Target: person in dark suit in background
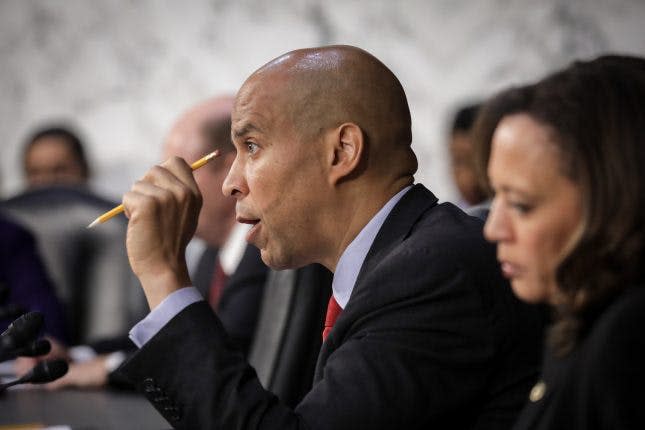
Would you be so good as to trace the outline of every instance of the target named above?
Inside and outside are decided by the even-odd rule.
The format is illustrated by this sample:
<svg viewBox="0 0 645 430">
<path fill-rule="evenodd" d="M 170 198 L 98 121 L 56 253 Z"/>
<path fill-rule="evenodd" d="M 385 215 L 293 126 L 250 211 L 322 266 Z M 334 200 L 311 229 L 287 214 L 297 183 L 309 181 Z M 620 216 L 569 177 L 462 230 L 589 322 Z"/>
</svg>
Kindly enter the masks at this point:
<svg viewBox="0 0 645 430">
<path fill-rule="evenodd" d="M 57 296 L 66 308 L 68 340 L 74 344 L 91 342 L 125 333 L 130 326 L 145 315 L 145 298 L 131 286 L 138 283 L 130 269 L 123 243 L 126 225 L 122 217 L 99 231 L 86 229 L 88 220 L 118 204 L 95 193 L 89 185 L 91 167 L 81 140 L 73 129 L 63 123 L 50 123 L 35 129 L 25 140 L 23 154 L 26 189 L 0 203 L 2 210 L 28 229 L 36 238 L 40 252 L 56 291 Z"/>
<path fill-rule="evenodd" d="M 210 197 L 200 212 L 196 236 L 206 242 L 207 248 L 196 271 L 190 276 L 224 323 L 225 328 L 236 345 L 246 353 L 253 337 L 268 268 L 262 262 L 258 249 L 245 243 L 244 234 L 249 229 L 235 223 L 235 199 L 221 195 L 221 185 L 235 157 L 234 148 L 230 141 L 230 116 L 233 103 L 233 96 L 221 96 L 206 100 L 191 108 L 179 118 L 168 133 L 164 143 L 164 156 L 177 155 L 190 162 L 200 158 L 205 154 L 219 149 L 222 155 L 198 171 L 195 177 L 202 195 Z M 78 357 L 65 376 L 49 384 L 47 388 L 54 389 L 70 386 L 83 387 L 101 387 L 111 381 L 121 386 L 124 382 L 110 374 L 128 356 L 123 348 L 131 349 L 135 346 L 126 338 L 103 339 L 92 345 L 72 348 L 63 354 L 73 361 L 74 356 Z M 21 359 L 20 370 L 24 372 L 32 367 L 34 359 Z M 64 347 L 57 345 L 56 353 L 59 357 Z M 45 358 L 56 358 L 51 355 Z"/>
<path fill-rule="evenodd" d="M 106 199 L 95 193 L 88 184 L 91 174 L 91 168 L 83 142 L 74 128 L 64 123 L 50 123 L 39 127 L 29 134 L 24 143 L 23 162 L 26 190 L 0 203 L 2 210 L 28 228 L 36 238 L 45 264 L 59 299 L 65 305 L 67 334 L 67 339 L 50 339 L 53 348 L 47 358 L 65 358 L 78 363 L 84 361 L 89 364 L 96 355 L 131 344 L 125 336 L 125 328 L 141 318 L 144 303 L 142 295 L 134 294 L 130 284 L 137 283 L 128 265 L 123 242 L 125 226 L 123 218 L 100 230 L 86 230 L 87 220 L 114 207 L 117 203 Z M 21 376 L 35 365 L 35 358 L 19 358 L 15 363 L 15 372 Z M 91 382 L 91 373 L 83 373 L 86 377 L 80 385 Z M 83 344 L 81 349 L 67 346 Z M 70 372 L 68 376 L 73 377 L 76 373 Z M 121 363 L 115 357 L 112 362 Z"/>
<path fill-rule="evenodd" d="M 218 315 L 231 339 L 246 353 L 252 341 L 268 269 L 262 262 L 259 251 L 256 247 L 246 244 L 244 238 L 249 227 L 235 222 L 235 198 L 221 194 L 221 186 L 235 158 L 235 149 L 230 140 L 231 125 L 230 119 L 234 96 L 221 96 L 209 99 L 193 107 L 178 119 L 167 136 L 164 145 L 164 157 L 178 156 L 189 162 L 193 161 L 214 150 L 219 150 L 221 155 L 202 168 L 195 172 L 195 178 L 204 201 L 199 214 L 195 236 L 205 242 L 207 247 L 190 278 Z"/>
<path fill-rule="evenodd" d="M 494 249 L 482 239 L 482 222 L 448 203 L 439 204 L 433 194 L 412 178 L 418 164 L 411 146 L 411 117 L 402 85 L 386 66 L 365 51 L 346 45 L 292 51 L 266 64 L 248 78 L 237 95 L 232 117 L 232 137 L 238 153 L 223 186 L 224 193 L 237 198 L 237 221 L 252 224 L 246 240 L 259 247 L 264 262 L 274 269 L 289 268 L 319 262 L 334 272 L 333 287 L 313 388 L 293 410 L 262 388 L 253 371 L 230 342 L 220 321 L 190 284 L 183 253 L 195 227 L 201 197 L 188 164 L 176 157 L 150 170 L 123 198 L 129 222 L 127 244 L 131 265 L 141 281 L 152 311 L 130 334 L 140 348 L 118 371 L 132 381 L 175 428 L 261 428 L 265 429 L 308 428 L 342 429 L 357 428 L 503 428 L 512 422 L 536 376 L 539 363 L 539 317 L 515 299 L 494 262 Z"/>
<path fill-rule="evenodd" d="M 45 326 L 44 330 L 46 334 L 55 338 L 62 342 L 67 340 L 66 324 L 64 311 L 54 291 L 51 281 L 37 250 L 33 236 L 24 228 L 0 214 L 0 288 L 1 292 L 0 307 L 0 319 L 0 332 L 4 331 L 11 322 L 23 313 L 29 311 L 38 311 L 43 313 Z"/>
<path fill-rule="evenodd" d="M 459 108 L 454 116 L 448 138 L 452 174 L 454 182 L 460 194 L 459 207 L 466 208 L 484 203 L 489 197 L 485 190 L 481 186 L 476 173 L 474 158 L 474 152 L 471 133 L 472 128 L 477 116 L 480 104 L 473 104 Z"/>
<path fill-rule="evenodd" d="M 490 181 L 496 193 L 485 229 L 486 238 L 497 243 L 500 264 L 516 295 L 524 301 L 548 303 L 554 309 L 554 319 L 549 331 L 541 380 L 531 390 L 529 400 L 514 429 L 645 429 L 642 387 L 645 382 L 645 264 L 645 145 L 645 59 L 620 56 L 604 56 L 588 62 L 577 62 L 531 86 L 510 89 L 493 98 L 487 105 L 507 107 L 498 125 L 479 134 L 493 137 L 482 141 L 480 165 L 488 168 Z"/>
</svg>

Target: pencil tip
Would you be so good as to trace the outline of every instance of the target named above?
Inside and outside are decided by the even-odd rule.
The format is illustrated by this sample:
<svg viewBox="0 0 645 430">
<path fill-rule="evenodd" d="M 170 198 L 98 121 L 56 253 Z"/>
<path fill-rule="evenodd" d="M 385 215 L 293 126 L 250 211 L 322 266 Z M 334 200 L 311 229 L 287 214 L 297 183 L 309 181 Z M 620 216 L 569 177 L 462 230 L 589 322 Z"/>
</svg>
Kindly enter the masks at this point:
<svg viewBox="0 0 645 430">
<path fill-rule="evenodd" d="M 85 228 L 90 229 L 92 228 L 98 224 L 100 220 L 98 218 L 96 219 Z"/>
</svg>

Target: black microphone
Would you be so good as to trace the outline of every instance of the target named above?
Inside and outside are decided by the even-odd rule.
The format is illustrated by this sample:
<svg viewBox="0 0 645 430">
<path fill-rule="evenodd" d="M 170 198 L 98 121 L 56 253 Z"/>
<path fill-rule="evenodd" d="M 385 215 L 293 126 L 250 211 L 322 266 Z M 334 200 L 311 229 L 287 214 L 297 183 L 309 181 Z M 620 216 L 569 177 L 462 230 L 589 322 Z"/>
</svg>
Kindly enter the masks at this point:
<svg viewBox="0 0 645 430">
<path fill-rule="evenodd" d="M 19 317 L 27 311 L 21 306 L 16 304 L 11 303 L 0 307 L 0 320 L 5 320 L 10 319 L 12 320 Z"/>
<path fill-rule="evenodd" d="M 22 347 L 35 339 L 38 335 L 43 325 L 43 314 L 39 312 L 30 312 L 13 321 L 9 326 L 0 336 L 0 350 L 11 351 Z"/>
<path fill-rule="evenodd" d="M 57 360 L 41 361 L 22 377 L 9 383 L 0 384 L 0 394 L 8 388 L 15 385 L 27 383 L 38 384 L 51 382 L 65 375 L 68 370 L 68 363 L 64 360 L 59 359 Z"/>
<path fill-rule="evenodd" d="M 39 339 L 21 348 L 9 351 L 0 351 L 0 362 L 7 360 L 13 359 L 20 356 L 25 357 L 36 357 L 40 356 L 45 355 L 50 352 L 51 348 L 51 343 L 46 339 Z"/>
<path fill-rule="evenodd" d="M 14 351 L 15 356 L 30 357 L 36 357 L 48 354 L 51 350 L 51 343 L 46 339 L 39 339 L 23 347 L 18 349 Z"/>
</svg>

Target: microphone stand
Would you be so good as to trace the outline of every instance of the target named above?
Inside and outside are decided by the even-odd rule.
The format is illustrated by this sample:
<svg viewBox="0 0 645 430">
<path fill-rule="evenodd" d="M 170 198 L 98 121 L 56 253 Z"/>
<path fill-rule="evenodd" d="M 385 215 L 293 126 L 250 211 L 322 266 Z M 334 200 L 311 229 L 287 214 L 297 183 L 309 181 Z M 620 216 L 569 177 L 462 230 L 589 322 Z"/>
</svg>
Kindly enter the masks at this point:
<svg viewBox="0 0 645 430">
<path fill-rule="evenodd" d="M 68 370 L 68 363 L 64 360 L 58 359 L 54 360 L 42 361 L 37 364 L 27 373 L 20 378 L 10 382 L 2 384 L 0 384 L 0 395 L 10 387 L 21 384 L 29 383 L 36 384 L 41 384 L 51 382 L 65 375 Z"/>
</svg>

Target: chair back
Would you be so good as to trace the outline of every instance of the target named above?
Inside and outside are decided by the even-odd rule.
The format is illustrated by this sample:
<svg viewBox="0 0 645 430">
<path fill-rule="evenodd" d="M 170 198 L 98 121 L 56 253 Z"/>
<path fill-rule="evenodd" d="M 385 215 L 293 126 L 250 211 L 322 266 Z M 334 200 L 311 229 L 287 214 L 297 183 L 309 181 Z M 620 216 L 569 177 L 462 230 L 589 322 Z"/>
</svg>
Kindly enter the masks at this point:
<svg viewBox="0 0 645 430">
<path fill-rule="evenodd" d="M 249 353 L 249 360 L 264 387 L 275 394 L 287 405 L 293 407 L 298 404 L 307 392 L 311 389 L 316 362 L 322 341 L 321 336 L 327 304 L 331 293 L 332 274 L 322 266 L 315 264 L 294 270 L 270 271 L 267 281 L 254 340 Z"/>
<path fill-rule="evenodd" d="M 71 342 L 82 343 L 127 333 L 131 326 L 147 313 L 145 298 L 136 278 L 129 267 L 125 246 L 126 219 L 121 216 L 88 230 L 87 225 L 99 215 L 115 206 L 113 202 L 98 197 L 84 188 L 59 186 L 31 190 L 3 202 L 0 206 L 7 215 L 30 230 L 36 238 L 42 257 L 55 285 L 57 295 L 66 308 Z"/>
</svg>

